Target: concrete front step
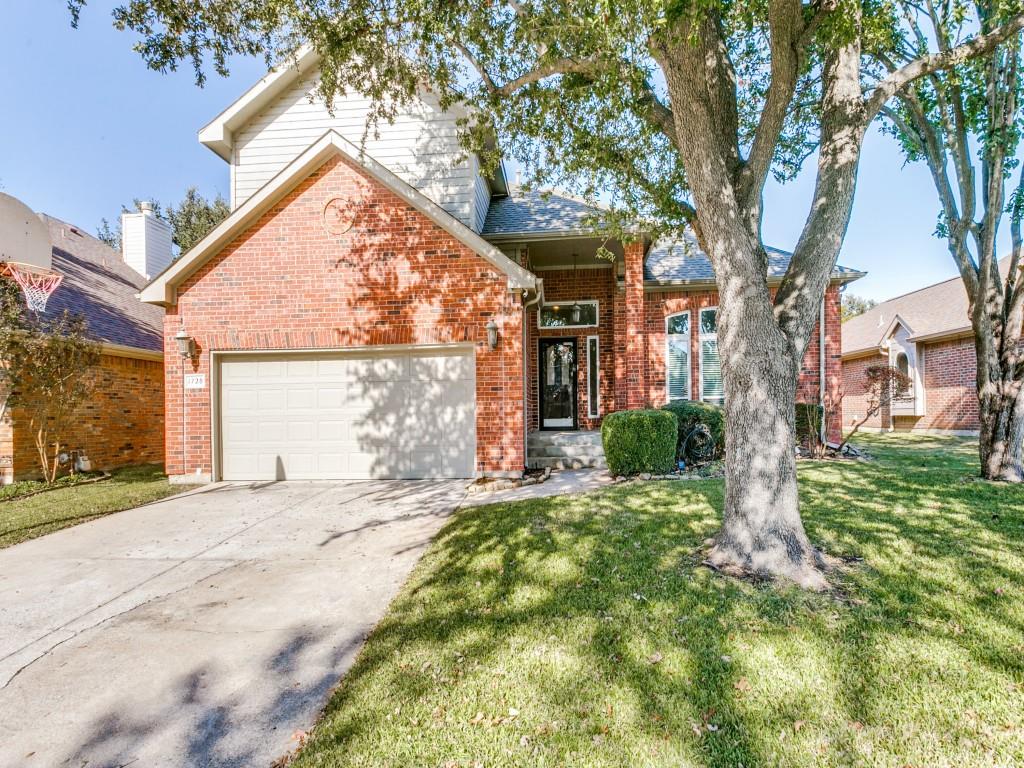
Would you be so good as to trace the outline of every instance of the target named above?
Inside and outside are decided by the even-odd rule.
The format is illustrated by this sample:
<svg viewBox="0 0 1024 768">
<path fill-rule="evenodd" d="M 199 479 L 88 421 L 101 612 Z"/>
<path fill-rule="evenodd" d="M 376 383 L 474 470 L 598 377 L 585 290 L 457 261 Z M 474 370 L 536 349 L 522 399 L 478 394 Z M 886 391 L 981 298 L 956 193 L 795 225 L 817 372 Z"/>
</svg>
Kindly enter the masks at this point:
<svg viewBox="0 0 1024 768">
<path fill-rule="evenodd" d="M 573 431 L 559 432 L 537 431 L 529 433 L 527 442 L 531 445 L 602 445 L 600 431 Z"/>
<path fill-rule="evenodd" d="M 565 470 L 591 468 L 606 469 L 607 465 L 604 458 L 593 458 L 581 459 L 577 458 L 545 457 L 541 457 L 531 456 L 527 462 L 528 467 L 533 469 L 550 468 L 553 470 Z"/>
<path fill-rule="evenodd" d="M 606 468 L 606 463 L 599 431 L 537 431 L 529 434 L 527 448 L 527 465 L 531 468 L 571 469 L 592 468 Z"/>
<path fill-rule="evenodd" d="M 574 458 L 585 459 L 589 458 L 604 459 L 603 447 L 599 445 L 582 444 L 578 445 L 562 445 L 534 444 L 529 447 L 529 455 L 537 457 Z"/>
</svg>

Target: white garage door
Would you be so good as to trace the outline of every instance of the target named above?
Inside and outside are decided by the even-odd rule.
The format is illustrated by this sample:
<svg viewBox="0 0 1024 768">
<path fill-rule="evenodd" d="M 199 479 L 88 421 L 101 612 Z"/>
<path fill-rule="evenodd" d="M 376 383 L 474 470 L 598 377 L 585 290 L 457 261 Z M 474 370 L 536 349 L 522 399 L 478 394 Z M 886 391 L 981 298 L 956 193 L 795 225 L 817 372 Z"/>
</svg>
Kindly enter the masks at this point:
<svg viewBox="0 0 1024 768">
<path fill-rule="evenodd" d="M 473 477 L 475 460 L 475 364 L 472 348 L 391 352 L 277 354 L 261 356 L 224 356 L 220 369 L 221 475 L 226 480 Z"/>
</svg>

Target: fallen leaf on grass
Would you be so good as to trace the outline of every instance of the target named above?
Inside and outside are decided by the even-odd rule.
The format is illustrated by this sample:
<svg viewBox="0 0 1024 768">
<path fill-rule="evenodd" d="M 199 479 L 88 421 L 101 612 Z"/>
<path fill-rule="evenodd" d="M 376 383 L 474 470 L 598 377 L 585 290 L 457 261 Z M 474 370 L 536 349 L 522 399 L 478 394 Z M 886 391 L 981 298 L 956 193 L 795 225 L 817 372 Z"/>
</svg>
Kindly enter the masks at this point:
<svg viewBox="0 0 1024 768">
<path fill-rule="evenodd" d="M 749 692 L 752 687 L 750 683 L 747 678 L 743 677 L 734 683 L 734 687 L 737 691 L 744 692 Z"/>
<path fill-rule="evenodd" d="M 802 720 L 796 720 L 793 725 L 794 731 L 799 732 L 806 724 L 806 722 Z"/>
<path fill-rule="evenodd" d="M 655 665 L 659 663 L 663 660 L 663 655 L 659 652 L 655 652 L 649 656 L 647 660 L 650 664 Z"/>
</svg>

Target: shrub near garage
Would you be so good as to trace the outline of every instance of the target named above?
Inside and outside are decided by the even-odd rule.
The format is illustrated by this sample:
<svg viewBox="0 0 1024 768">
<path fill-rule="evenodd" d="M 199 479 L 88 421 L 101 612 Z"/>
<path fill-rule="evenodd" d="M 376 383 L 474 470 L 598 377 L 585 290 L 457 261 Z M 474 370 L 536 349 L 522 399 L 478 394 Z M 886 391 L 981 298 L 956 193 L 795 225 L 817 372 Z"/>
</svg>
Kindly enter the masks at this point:
<svg viewBox="0 0 1024 768">
<path fill-rule="evenodd" d="M 677 458 L 683 459 L 684 442 L 698 424 L 704 424 L 708 429 L 714 442 L 715 450 L 713 458 L 719 458 L 724 454 L 725 420 L 724 408 L 703 402 L 683 400 L 676 400 L 665 405 L 661 409 L 671 412 L 676 416 L 678 424 L 676 452 Z"/>
<path fill-rule="evenodd" d="M 666 410 L 640 409 L 612 413 L 603 420 L 601 431 L 603 447 L 610 472 L 614 475 L 632 475 L 642 473 L 663 474 L 674 470 L 678 427 L 676 415 Z"/>
</svg>

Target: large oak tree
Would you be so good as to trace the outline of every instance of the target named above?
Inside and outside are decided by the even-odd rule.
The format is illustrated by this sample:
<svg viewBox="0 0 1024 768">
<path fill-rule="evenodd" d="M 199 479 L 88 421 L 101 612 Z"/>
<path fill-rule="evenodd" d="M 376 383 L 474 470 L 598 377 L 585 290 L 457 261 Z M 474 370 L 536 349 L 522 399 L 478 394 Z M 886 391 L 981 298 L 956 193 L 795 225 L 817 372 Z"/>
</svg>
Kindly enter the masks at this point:
<svg viewBox="0 0 1024 768">
<path fill-rule="evenodd" d="M 984 55 L 944 71 L 933 72 L 901 91 L 894 103 L 883 108 L 883 114 L 910 160 L 928 164 L 942 206 L 937 233 L 944 237 L 965 287 L 975 342 L 980 429 L 979 452 L 983 478 L 1012 482 L 1024 482 L 1024 281 L 1021 274 L 1024 240 L 1021 233 L 1021 217 L 1024 212 L 1024 165 L 1019 171 L 1014 189 L 1008 194 L 1024 127 L 1024 65 L 1020 33 Z M 1002 0 L 944 0 L 900 3 L 911 34 L 907 45 L 883 60 L 886 67 L 893 70 L 916 56 L 932 41 L 942 50 L 949 50 L 975 27 L 988 33 L 1019 8 Z M 1012 247 L 1001 268 L 998 250 L 998 230 L 1005 219 L 1010 224 Z"/>
<path fill-rule="evenodd" d="M 889 73 L 867 65 L 880 53 L 901 44 L 900 22 L 890 4 L 876 0 L 689 0 L 489 0 L 483 3 L 442 0 L 128 0 L 114 11 L 115 24 L 141 35 L 137 48 L 151 68 L 163 70 L 190 63 L 201 84 L 209 67 L 223 75 L 233 54 L 263 55 L 276 64 L 307 42 L 322 55 L 320 88 L 327 101 L 351 88 L 373 99 L 375 119 L 385 119 L 426 85 L 447 105 L 460 100 L 471 107 L 464 137 L 468 148 L 483 149 L 495 135 L 502 152 L 519 160 L 539 183 L 556 182 L 589 196 L 604 193 L 624 220 L 642 218 L 655 233 L 679 233 L 689 225 L 713 263 L 720 288 L 719 334 L 726 399 L 726 494 L 723 523 L 707 555 L 713 564 L 823 588 L 822 559 L 806 536 L 799 513 L 794 450 L 795 396 L 799 369 L 848 224 L 864 133 L 880 109 L 907 83 L 990 50 L 1024 23 L 1020 17 L 951 49 L 928 52 Z M 817 187 L 790 265 L 776 293 L 769 290 L 761 229 L 763 189 L 770 174 L 788 177 L 817 148 Z M 74 13 L 85 0 L 71 0 Z"/>
</svg>

